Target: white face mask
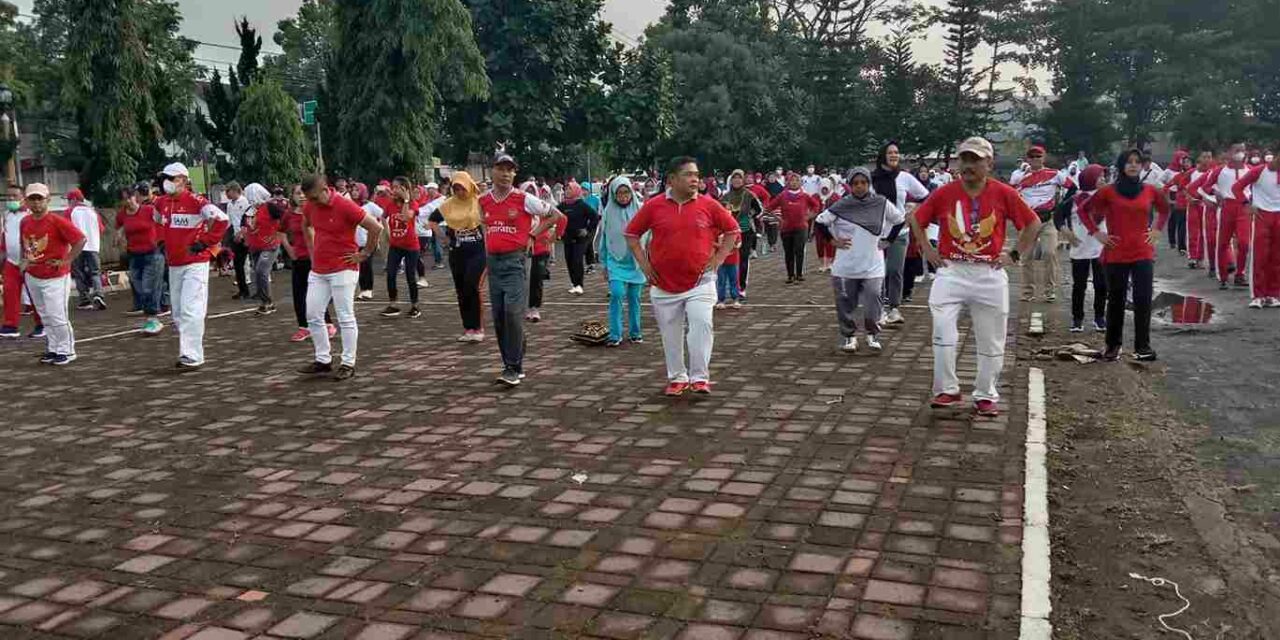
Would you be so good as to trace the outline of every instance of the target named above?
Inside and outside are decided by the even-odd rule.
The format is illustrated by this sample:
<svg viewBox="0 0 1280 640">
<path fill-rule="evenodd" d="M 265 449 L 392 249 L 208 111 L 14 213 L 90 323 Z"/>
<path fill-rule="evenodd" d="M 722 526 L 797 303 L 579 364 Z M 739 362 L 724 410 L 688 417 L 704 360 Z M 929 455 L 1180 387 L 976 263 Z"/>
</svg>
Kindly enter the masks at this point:
<svg viewBox="0 0 1280 640">
<path fill-rule="evenodd" d="M 163 192 L 168 195 L 172 195 L 176 193 L 178 189 L 177 183 L 169 179 L 165 179 L 162 184 Z"/>
<path fill-rule="evenodd" d="M 1237 152 L 1232 155 L 1235 162 L 1242 162 L 1245 158 L 1245 152 Z"/>
<path fill-rule="evenodd" d="M 1258 156 L 1254 156 L 1250 158 L 1250 164 L 1251 164 L 1255 165 L 1260 164 L 1261 160 Z"/>
</svg>

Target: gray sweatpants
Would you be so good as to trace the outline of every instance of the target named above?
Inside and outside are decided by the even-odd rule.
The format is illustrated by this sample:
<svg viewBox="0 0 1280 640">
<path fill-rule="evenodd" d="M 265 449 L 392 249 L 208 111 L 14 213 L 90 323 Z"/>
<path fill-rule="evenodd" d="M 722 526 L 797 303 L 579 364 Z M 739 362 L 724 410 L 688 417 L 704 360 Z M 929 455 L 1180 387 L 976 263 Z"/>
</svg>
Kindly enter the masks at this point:
<svg viewBox="0 0 1280 640">
<path fill-rule="evenodd" d="M 901 303 L 903 288 L 903 282 L 909 230 L 904 228 L 903 232 L 899 234 L 898 238 L 885 249 L 885 276 L 883 280 L 884 296 L 887 300 L 889 309 L 897 309 Z"/>
<path fill-rule="evenodd" d="M 488 254 L 487 259 L 490 302 L 493 319 L 504 367 L 517 373 L 523 372 L 524 340 L 523 322 L 528 300 L 528 269 L 525 251 L 516 251 L 504 254 Z"/>
<path fill-rule="evenodd" d="M 86 304 L 91 302 L 93 297 L 101 297 L 103 293 L 101 278 L 100 259 L 99 251 L 82 251 L 72 263 L 72 274 L 78 294 L 79 304 Z"/>
<path fill-rule="evenodd" d="M 837 316 L 840 333 L 843 338 L 851 338 L 856 334 L 857 320 L 854 313 L 862 306 L 866 334 L 874 336 L 880 333 L 879 321 L 882 314 L 882 305 L 880 295 L 883 278 L 847 278 L 832 276 Z"/>
<path fill-rule="evenodd" d="M 250 255 L 252 268 L 254 291 L 254 297 L 265 305 L 272 303 L 271 280 L 272 268 L 277 258 L 278 248 L 254 252 Z"/>
</svg>

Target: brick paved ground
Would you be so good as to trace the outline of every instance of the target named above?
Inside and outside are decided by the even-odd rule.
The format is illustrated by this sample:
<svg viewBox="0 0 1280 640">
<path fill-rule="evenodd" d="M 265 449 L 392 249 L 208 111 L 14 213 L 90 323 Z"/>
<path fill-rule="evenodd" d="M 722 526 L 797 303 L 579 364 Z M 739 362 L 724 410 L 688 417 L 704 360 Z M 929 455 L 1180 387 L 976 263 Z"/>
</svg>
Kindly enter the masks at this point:
<svg viewBox="0 0 1280 640">
<path fill-rule="evenodd" d="M 281 313 L 263 320 L 246 314 L 209 321 L 206 370 L 180 377 L 172 372 L 177 340 L 128 335 L 80 343 L 80 361 L 59 370 L 36 364 L 40 344 L 0 343 L 0 370 L 7 373 L 0 450 L 0 637 L 165 638 L 581 638 L 1013 638 L 1017 629 L 1026 372 L 1010 357 L 1004 383 L 1006 418 L 976 422 L 966 413 L 934 415 L 926 408 L 931 362 L 927 309 L 910 307 L 906 329 L 891 331 L 882 356 L 838 354 L 827 278 L 814 274 L 800 287 L 782 287 L 780 257 L 758 264 L 748 310 L 718 312 L 713 397 L 663 399 L 660 345 L 646 310 L 648 343 L 611 350 L 581 348 L 565 339 L 577 320 L 604 315 L 599 275 L 584 298 L 570 298 L 561 264 L 550 286 L 552 302 L 545 322 L 532 328 L 527 384 L 507 392 L 490 383 L 500 366 L 495 342 L 462 346 L 447 271 L 433 271 L 423 320 L 379 318 L 380 304 L 362 305 L 360 376 L 349 384 L 300 380 L 291 370 L 309 360 L 310 347 L 286 342 L 293 325 L 286 298 Z M 131 328 L 117 296 L 109 313 L 76 313 L 77 335 L 83 339 Z M 214 285 L 214 313 L 236 309 L 223 279 Z M 970 379 L 975 364 L 968 345 L 961 372 Z"/>
</svg>

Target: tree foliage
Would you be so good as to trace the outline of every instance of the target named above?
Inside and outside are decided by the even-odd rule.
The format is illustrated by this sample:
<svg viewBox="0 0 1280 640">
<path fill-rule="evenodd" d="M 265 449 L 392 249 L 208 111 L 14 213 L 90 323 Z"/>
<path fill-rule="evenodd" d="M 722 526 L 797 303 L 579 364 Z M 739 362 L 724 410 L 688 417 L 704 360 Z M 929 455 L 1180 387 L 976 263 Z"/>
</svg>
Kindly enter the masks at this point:
<svg viewBox="0 0 1280 640">
<path fill-rule="evenodd" d="M 339 125 L 334 146 L 337 166 L 351 175 L 367 179 L 400 174 L 421 175 L 429 168 L 437 137 L 442 90 L 471 99 L 487 96 L 488 82 L 484 72 L 484 60 L 476 44 L 469 12 L 459 0 L 334 0 L 336 28 L 334 55 L 330 57 L 325 79 L 331 95 L 325 114 Z"/>
<path fill-rule="evenodd" d="M 301 174 L 314 168 L 307 151 L 303 129 L 298 117 L 295 103 L 275 78 L 266 77 L 258 80 L 243 90 L 241 103 L 233 124 L 233 146 L 231 150 L 236 159 L 237 175 L 247 181 L 259 181 L 268 184 L 286 184 L 297 180 Z"/>
<path fill-rule="evenodd" d="M 303 0 L 296 16 L 279 21 L 273 42 L 281 48 L 283 55 L 269 57 L 264 66 L 267 71 L 276 75 L 290 94 L 299 101 L 317 99 L 321 93 L 326 70 L 331 60 L 338 31 L 335 15 L 335 2 L 331 0 Z"/>
</svg>

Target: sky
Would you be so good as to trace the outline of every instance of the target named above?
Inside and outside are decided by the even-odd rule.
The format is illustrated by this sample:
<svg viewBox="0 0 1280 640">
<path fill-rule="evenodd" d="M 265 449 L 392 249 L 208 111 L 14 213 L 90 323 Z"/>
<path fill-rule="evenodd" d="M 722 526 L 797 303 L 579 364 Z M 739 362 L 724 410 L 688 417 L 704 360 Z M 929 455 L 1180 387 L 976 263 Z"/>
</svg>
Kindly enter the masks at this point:
<svg viewBox="0 0 1280 640">
<path fill-rule="evenodd" d="M 224 46 L 201 46 L 196 50 L 197 62 L 206 66 L 234 64 L 238 54 L 238 42 L 231 23 L 241 15 L 247 16 L 262 34 L 264 42 L 263 53 L 272 53 L 280 51 L 271 39 L 278 21 L 294 15 L 302 0 L 177 0 L 184 17 L 182 31 L 184 35 L 198 41 Z M 605 0 L 604 19 L 613 25 L 615 33 L 621 40 L 633 42 L 641 36 L 646 26 L 660 17 L 666 5 L 666 0 Z M 942 29 L 935 29 L 935 33 L 917 43 L 916 56 L 919 61 L 933 63 L 942 61 Z M 20 13 L 31 14 L 33 0 L 8 0 L 18 5 Z M 1006 78 L 1018 74 L 1015 66 L 1002 72 Z M 944 5 L 946 0 L 926 0 L 929 4 Z M 1041 76 L 1041 91 L 1048 91 Z M 983 55 L 980 51 L 977 60 L 981 64 Z"/>
</svg>

